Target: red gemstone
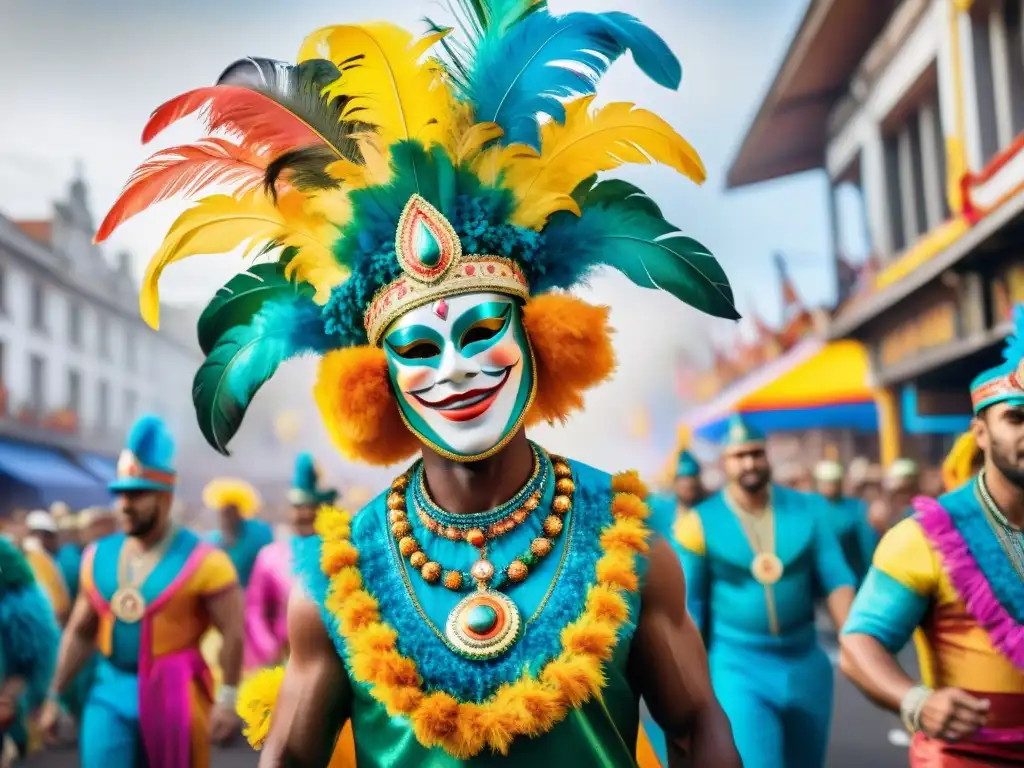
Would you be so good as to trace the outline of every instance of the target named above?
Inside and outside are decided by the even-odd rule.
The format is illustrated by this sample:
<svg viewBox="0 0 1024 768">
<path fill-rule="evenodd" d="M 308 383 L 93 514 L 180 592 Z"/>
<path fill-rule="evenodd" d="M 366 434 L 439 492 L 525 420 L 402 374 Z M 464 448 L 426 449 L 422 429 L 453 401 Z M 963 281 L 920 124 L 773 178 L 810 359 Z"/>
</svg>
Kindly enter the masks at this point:
<svg viewBox="0 0 1024 768">
<path fill-rule="evenodd" d="M 448 306 L 447 302 L 443 299 L 442 299 L 436 303 L 433 308 L 434 313 L 441 319 L 444 320 L 446 319 L 448 312 Z"/>
<path fill-rule="evenodd" d="M 487 266 L 487 269 L 490 274 L 493 274 L 495 271 L 495 267 L 493 264 Z"/>
<path fill-rule="evenodd" d="M 465 266 L 465 274 L 471 276 L 475 274 L 475 265 L 470 264 Z"/>
</svg>

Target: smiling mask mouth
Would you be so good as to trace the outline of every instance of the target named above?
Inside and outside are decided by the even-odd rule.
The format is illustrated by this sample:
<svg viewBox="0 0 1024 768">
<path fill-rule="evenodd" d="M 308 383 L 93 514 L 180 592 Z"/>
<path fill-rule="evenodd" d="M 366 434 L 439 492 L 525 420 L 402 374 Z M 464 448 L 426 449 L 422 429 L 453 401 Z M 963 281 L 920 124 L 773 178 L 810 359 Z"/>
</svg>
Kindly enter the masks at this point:
<svg viewBox="0 0 1024 768">
<path fill-rule="evenodd" d="M 414 391 L 406 392 L 409 396 L 415 399 L 419 404 L 436 412 L 449 421 L 460 422 L 470 421 L 485 413 L 490 407 L 509 379 L 511 372 L 518 363 L 515 363 L 496 373 L 484 372 L 487 376 L 499 376 L 500 380 L 493 387 L 472 389 L 465 392 L 453 394 L 441 400 L 434 402 L 426 400 Z"/>
</svg>

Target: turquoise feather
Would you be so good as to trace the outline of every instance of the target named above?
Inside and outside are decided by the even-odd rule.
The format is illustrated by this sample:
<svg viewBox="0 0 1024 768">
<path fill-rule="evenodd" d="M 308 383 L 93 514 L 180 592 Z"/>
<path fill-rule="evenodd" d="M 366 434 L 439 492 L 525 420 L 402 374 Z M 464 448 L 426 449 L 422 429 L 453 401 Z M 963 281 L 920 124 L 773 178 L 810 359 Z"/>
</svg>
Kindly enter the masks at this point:
<svg viewBox="0 0 1024 768">
<path fill-rule="evenodd" d="M 617 12 L 593 14 L 580 11 L 556 18 L 540 7 L 507 28 L 499 26 L 487 29 L 477 45 L 472 65 L 462 64 L 468 75 L 460 96 L 473 106 L 475 118 L 480 122 L 495 122 L 504 130 L 504 143 L 522 143 L 540 149 L 539 113 L 561 122 L 565 119 L 563 99 L 593 94 L 599 79 L 619 56 L 629 50 L 643 73 L 661 86 L 676 89 L 682 76 L 680 64 L 665 42 L 655 33 L 632 16 Z"/>
<path fill-rule="evenodd" d="M 283 362 L 304 354 L 323 354 L 336 347 L 325 331 L 320 307 L 307 298 L 297 296 L 291 299 L 266 302 L 248 325 L 233 327 L 218 341 L 195 376 L 193 384 L 193 400 L 201 432 L 211 446 L 224 455 L 228 455 L 227 445 L 239 428 L 247 408 L 258 390 L 269 380 Z"/>
<path fill-rule="evenodd" d="M 278 262 L 257 264 L 233 278 L 217 292 L 200 317 L 197 324 L 199 344 L 204 354 L 209 355 L 219 339 L 232 328 L 249 323 L 267 301 L 298 296 L 312 297 L 314 290 L 306 283 L 298 284 L 284 276 L 288 258 Z"/>
<path fill-rule="evenodd" d="M 545 273 L 543 284 L 534 288 L 539 292 L 560 288 L 570 288 L 584 279 L 595 267 L 606 266 L 614 268 L 640 287 L 666 291 L 682 301 L 708 314 L 729 319 L 739 319 L 729 281 L 717 259 L 699 242 L 682 234 L 676 227 L 664 219 L 653 202 L 631 184 L 616 180 L 600 183 L 588 193 L 581 217 L 563 212 L 553 217 L 545 231 L 545 255 L 553 265 L 558 264 L 563 268 Z"/>
</svg>

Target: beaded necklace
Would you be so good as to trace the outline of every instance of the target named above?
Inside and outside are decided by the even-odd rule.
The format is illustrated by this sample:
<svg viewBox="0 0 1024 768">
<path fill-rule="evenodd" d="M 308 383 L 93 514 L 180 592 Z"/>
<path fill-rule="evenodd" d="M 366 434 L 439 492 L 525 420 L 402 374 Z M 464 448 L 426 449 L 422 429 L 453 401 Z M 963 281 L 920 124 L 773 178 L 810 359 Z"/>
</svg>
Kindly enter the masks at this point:
<svg viewBox="0 0 1024 768">
<path fill-rule="evenodd" d="M 508 584 L 521 582 L 528 576 L 530 567 L 540 558 L 551 552 L 554 540 L 564 529 L 563 517 L 572 510 L 572 498 L 575 491 L 571 467 L 565 459 L 553 455 L 550 459 L 556 479 L 556 491 L 551 504 L 551 513 L 543 522 L 544 536 L 533 540 L 528 551 L 513 559 L 501 570 L 501 576 L 486 555 L 486 540 L 481 537 L 477 546 L 480 556 L 467 572 L 444 568 L 439 562 L 429 559 L 412 533 L 408 519 L 405 492 L 412 482 L 413 468 L 394 480 L 387 502 L 392 530 L 399 551 L 429 584 L 440 582 L 453 591 L 472 591 L 450 611 L 444 632 L 449 645 L 468 658 L 487 659 L 500 655 L 518 640 L 523 628 L 522 619 L 516 604 L 499 590 Z M 546 466 L 549 460 L 545 456 L 542 462 Z"/>
</svg>

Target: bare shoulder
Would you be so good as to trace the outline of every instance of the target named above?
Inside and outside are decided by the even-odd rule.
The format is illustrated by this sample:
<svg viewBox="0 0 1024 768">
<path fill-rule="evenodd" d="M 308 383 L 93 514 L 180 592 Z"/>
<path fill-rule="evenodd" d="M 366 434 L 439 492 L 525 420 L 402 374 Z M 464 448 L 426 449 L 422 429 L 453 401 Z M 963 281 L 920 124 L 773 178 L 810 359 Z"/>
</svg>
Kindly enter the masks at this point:
<svg viewBox="0 0 1024 768">
<path fill-rule="evenodd" d="M 287 623 L 289 639 L 292 655 L 307 656 L 317 656 L 329 652 L 331 656 L 336 656 L 334 645 L 324 621 L 320 606 L 309 597 L 305 590 L 294 586 L 289 596 L 287 611 Z"/>
<path fill-rule="evenodd" d="M 642 596 L 642 610 L 649 608 L 672 613 L 672 606 L 681 606 L 684 613 L 686 604 L 685 589 L 685 577 L 678 555 L 670 543 L 664 537 L 653 537 L 648 559 L 648 568 Z"/>
</svg>

